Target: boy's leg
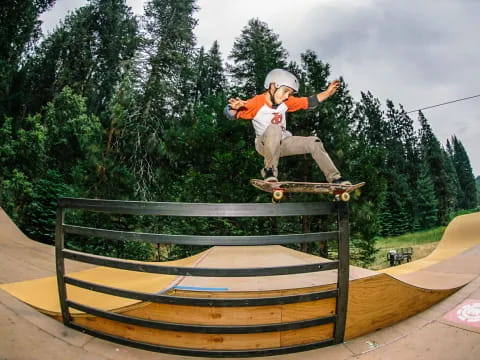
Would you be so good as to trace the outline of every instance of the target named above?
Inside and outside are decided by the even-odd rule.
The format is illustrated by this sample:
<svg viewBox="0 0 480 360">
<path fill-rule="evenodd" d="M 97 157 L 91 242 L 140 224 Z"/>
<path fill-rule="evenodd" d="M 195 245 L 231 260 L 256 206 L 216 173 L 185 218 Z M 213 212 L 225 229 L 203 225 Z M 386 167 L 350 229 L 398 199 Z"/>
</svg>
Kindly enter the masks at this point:
<svg viewBox="0 0 480 360">
<path fill-rule="evenodd" d="M 257 137 L 255 145 L 258 153 L 264 157 L 264 168 L 268 169 L 269 168 L 273 169 L 274 176 L 277 177 L 278 175 L 278 168 L 277 170 L 280 155 L 280 151 L 282 140 L 282 130 L 280 126 L 271 124 L 273 125 L 269 125 L 262 136 Z"/>
<path fill-rule="evenodd" d="M 283 139 L 280 149 L 280 157 L 310 153 L 325 176 L 328 183 L 341 178 L 340 173 L 332 161 L 325 149 L 323 144 L 319 138 L 315 137 L 291 136 Z"/>
</svg>

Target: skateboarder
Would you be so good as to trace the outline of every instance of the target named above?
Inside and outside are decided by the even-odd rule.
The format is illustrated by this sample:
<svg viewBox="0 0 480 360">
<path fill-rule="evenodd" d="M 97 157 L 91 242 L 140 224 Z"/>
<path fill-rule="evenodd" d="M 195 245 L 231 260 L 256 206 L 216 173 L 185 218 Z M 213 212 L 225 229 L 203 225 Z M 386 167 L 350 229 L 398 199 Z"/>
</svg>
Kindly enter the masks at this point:
<svg viewBox="0 0 480 360">
<path fill-rule="evenodd" d="M 325 91 L 308 97 L 296 97 L 292 94 L 299 91 L 299 81 L 294 75 L 284 69 L 274 69 L 267 74 L 264 85 L 265 91 L 246 101 L 239 98 L 232 98 L 228 100 L 228 104 L 225 109 L 225 115 L 230 119 L 242 119 L 251 120 L 256 134 L 255 145 L 257 152 L 264 157 L 264 168 L 260 171 L 265 181 L 277 182 L 279 157 L 310 153 L 325 176 L 328 182 L 340 184 L 351 184 L 348 180 L 343 179 L 325 149 L 323 144 L 319 138 L 314 136 L 307 137 L 299 136 L 293 136 L 286 128 L 286 112 L 292 112 L 303 109 L 313 109 L 336 92 L 340 84 L 338 80 L 333 81 Z"/>
</svg>

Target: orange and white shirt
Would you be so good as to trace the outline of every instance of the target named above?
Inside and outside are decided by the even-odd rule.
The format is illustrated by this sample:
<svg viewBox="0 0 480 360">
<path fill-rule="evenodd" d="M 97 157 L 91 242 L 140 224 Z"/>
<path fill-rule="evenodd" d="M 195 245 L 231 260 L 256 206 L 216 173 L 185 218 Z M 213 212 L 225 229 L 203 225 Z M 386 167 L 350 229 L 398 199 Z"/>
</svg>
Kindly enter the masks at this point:
<svg viewBox="0 0 480 360">
<path fill-rule="evenodd" d="M 278 125 L 282 127 L 282 139 L 292 135 L 286 128 L 286 113 L 309 108 L 308 97 L 297 97 L 291 96 L 284 102 L 275 108 L 269 106 L 266 101 L 265 94 L 260 94 L 246 101 L 245 106 L 243 107 L 237 112 L 235 117 L 238 119 L 252 120 L 253 127 L 257 136 L 261 136 L 269 125 L 274 124 Z"/>
</svg>

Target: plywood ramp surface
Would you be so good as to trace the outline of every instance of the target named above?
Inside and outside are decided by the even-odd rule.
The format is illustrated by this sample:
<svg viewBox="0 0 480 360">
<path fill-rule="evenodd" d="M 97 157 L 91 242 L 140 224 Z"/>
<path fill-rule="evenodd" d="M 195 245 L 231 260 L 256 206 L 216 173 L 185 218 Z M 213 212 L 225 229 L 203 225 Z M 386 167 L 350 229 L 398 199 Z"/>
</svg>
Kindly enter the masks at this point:
<svg viewBox="0 0 480 360">
<path fill-rule="evenodd" d="M 414 272 L 439 263 L 462 253 L 480 244 L 480 212 L 459 216 L 452 220 L 447 227 L 438 245 L 432 253 L 426 257 L 410 263 L 406 263 L 401 265 L 381 270 L 381 272 L 395 276 Z"/>
<path fill-rule="evenodd" d="M 345 339 L 351 339 L 391 325 L 418 313 L 426 309 L 457 291 L 460 287 L 444 289 L 431 290 L 414 286 L 384 274 L 379 275 L 357 280 L 350 282 Z"/>
<path fill-rule="evenodd" d="M 12 221 L 2 208 L 0 208 L 0 247 L 1 251 L 0 256 L 0 284 L 5 283 L 35 279 L 51 276 L 55 274 L 55 250 L 53 246 L 34 241 L 28 238 Z M 78 263 L 73 261 L 66 261 L 66 272 L 72 272 L 92 268 L 92 265 Z"/>
<path fill-rule="evenodd" d="M 269 246 L 246 246 L 236 247 L 216 246 L 212 248 L 208 255 L 202 258 L 198 263 L 197 267 L 210 268 L 243 268 L 287 266 L 329 262 L 330 260 L 277 245 Z M 210 288 L 232 292 L 245 291 L 269 291 L 305 288 L 327 284 L 337 283 L 337 274 L 336 270 L 318 272 L 301 274 L 258 277 L 220 278 L 196 277 L 185 277 L 179 282 L 178 287 L 205 289 Z M 350 280 L 376 274 L 376 271 L 350 266 Z"/>
<path fill-rule="evenodd" d="M 97 267 L 68 275 L 74 278 L 107 286 L 130 290 L 151 293 L 157 293 L 162 292 L 175 285 L 180 277 L 173 275 L 165 275 L 130 271 L 104 267 Z M 0 289 L 5 290 L 15 297 L 47 314 L 54 315 L 61 312 L 59 303 L 56 276 L 39 279 L 5 284 L 0 285 Z M 91 291 L 73 286 L 67 285 L 68 299 L 85 304 L 89 304 L 103 310 L 112 310 L 137 304 L 138 300 L 123 298 Z M 176 266 L 194 266 L 196 261 L 206 254 L 208 250 L 194 256 L 180 260 L 162 263 L 163 265 Z"/>
</svg>

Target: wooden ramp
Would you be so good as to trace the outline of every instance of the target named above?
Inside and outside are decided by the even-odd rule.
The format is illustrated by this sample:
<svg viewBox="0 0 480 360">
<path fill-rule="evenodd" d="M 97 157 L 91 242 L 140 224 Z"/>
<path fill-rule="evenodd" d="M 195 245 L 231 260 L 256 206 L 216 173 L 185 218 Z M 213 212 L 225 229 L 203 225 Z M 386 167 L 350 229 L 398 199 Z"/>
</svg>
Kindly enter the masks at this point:
<svg viewBox="0 0 480 360">
<path fill-rule="evenodd" d="M 437 250 L 415 270 L 415 262 L 399 266 L 389 271 L 377 272 L 351 266 L 346 330 L 345 339 L 351 339 L 391 325 L 426 309 L 450 295 L 480 275 L 480 233 L 479 229 L 480 213 L 456 217 L 449 226 Z M 336 270 L 305 274 L 247 278 L 217 278 L 185 277 L 138 273 L 99 267 L 69 273 L 72 277 L 97 283 L 133 290 L 155 293 L 165 292 L 172 295 L 197 298 L 215 298 L 270 297 L 309 293 L 334 287 Z M 80 303 L 102 309 L 139 318 L 186 324 L 233 325 L 273 324 L 311 319 L 335 313 L 335 299 L 324 299 L 298 304 L 222 308 L 138 302 L 68 286 L 69 298 Z M 331 324 L 306 329 L 288 330 L 271 333 L 237 334 L 205 334 L 145 328 L 76 312 L 73 316 L 76 323 L 116 336 L 160 345 L 190 347 L 194 349 L 256 349 L 295 345 L 312 342 L 331 336 Z M 214 247 L 195 256 L 175 262 L 186 266 L 239 268 L 265 266 L 306 264 L 329 260 L 275 245 L 271 246 Z M 25 275 L 27 281 L 11 282 L 6 278 L 0 288 L 42 312 L 60 319 L 55 276 L 31 280 L 33 276 Z M 10 248 L 9 252 L 0 254 L 0 264 L 7 257 L 5 274 L 11 273 L 11 281 L 17 281 L 15 259 L 22 261 L 28 257 L 35 264 L 36 244 L 24 236 L 1 210 L 0 215 L 0 246 Z M 38 247 L 39 251 L 54 264 L 53 249 L 49 252 L 43 245 Z"/>
<path fill-rule="evenodd" d="M 480 212 L 456 217 L 452 220 L 446 229 L 440 242 L 433 252 L 426 257 L 410 263 L 406 263 L 401 265 L 381 270 L 381 272 L 403 279 L 402 275 L 418 272 L 420 270 L 425 270 L 431 266 L 436 265 L 454 257 L 468 250 L 473 248 L 480 243 Z M 448 267 L 455 267 L 452 270 L 460 272 L 468 272 L 468 269 L 462 270 L 463 268 L 457 269 L 454 264 L 449 264 Z M 468 259 L 465 264 L 467 266 L 473 262 Z M 437 266 L 435 269 L 439 269 Z"/>
<path fill-rule="evenodd" d="M 34 241 L 25 236 L 22 232 L 7 215 L 1 207 L 0 209 L 0 284 L 5 283 L 29 280 L 55 275 L 55 251 L 54 247 Z M 68 273 L 92 268 L 92 266 L 75 262 L 67 261 L 66 265 Z"/>
</svg>

